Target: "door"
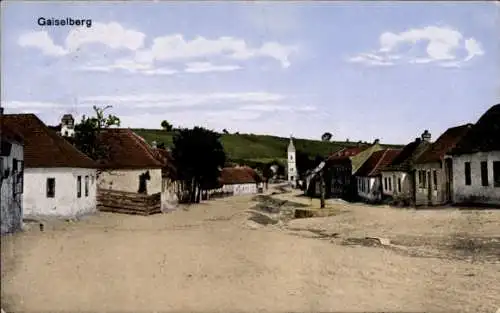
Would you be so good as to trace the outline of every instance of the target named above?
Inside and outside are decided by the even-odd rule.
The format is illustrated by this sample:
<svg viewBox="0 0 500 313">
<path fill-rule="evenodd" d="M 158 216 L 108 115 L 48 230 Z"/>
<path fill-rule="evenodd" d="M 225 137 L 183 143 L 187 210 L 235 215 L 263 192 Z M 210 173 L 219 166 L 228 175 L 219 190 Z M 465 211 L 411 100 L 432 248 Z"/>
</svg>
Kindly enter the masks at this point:
<svg viewBox="0 0 500 313">
<path fill-rule="evenodd" d="M 433 181 L 431 179 L 431 171 L 428 171 L 427 174 L 427 190 L 428 200 L 428 204 L 430 204 L 432 199 L 432 185 Z"/>
<path fill-rule="evenodd" d="M 445 194 L 446 199 L 445 199 L 447 203 L 451 202 L 452 200 L 452 189 L 453 175 L 452 160 L 451 158 L 447 158 L 446 160 L 445 158 L 445 170 L 446 190 L 446 196 Z"/>
</svg>

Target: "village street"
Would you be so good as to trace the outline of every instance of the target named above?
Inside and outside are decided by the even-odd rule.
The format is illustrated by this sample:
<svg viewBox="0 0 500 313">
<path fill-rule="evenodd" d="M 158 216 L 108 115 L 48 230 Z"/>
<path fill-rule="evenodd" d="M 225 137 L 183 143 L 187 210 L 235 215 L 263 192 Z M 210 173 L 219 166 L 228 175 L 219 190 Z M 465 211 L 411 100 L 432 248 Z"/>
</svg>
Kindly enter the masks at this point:
<svg viewBox="0 0 500 313">
<path fill-rule="evenodd" d="M 106 213 L 100 213 L 75 222 L 49 222 L 42 233 L 37 226 L 23 233 L 2 237 L 2 307 L 8 312 L 84 312 L 218 311 L 223 312 L 254 311 L 426 311 L 495 312 L 500 303 L 500 211 L 413 210 L 329 202 L 338 212 L 336 216 L 292 220 L 287 224 L 263 225 L 249 220 L 250 213 L 244 212 L 253 205 L 252 196 L 234 196 L 193 205 L 172 213 L 145 217 Z M 272 196 L 310 204 L 310 199 L 297 197 L 290 193 Z M 381 237 L 386 246 L 363 243 L 364 237 Z"/>
</svg>

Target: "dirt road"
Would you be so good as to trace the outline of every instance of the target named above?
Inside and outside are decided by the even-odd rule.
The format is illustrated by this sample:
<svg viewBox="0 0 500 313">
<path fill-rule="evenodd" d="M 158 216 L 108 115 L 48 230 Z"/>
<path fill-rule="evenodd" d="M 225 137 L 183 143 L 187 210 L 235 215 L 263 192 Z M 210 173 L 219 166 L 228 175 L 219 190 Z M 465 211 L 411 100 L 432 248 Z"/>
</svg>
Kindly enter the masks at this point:
<svg viewBox="0 0 500 313">
<path fill-rule="evenodd" d="M 52 223 L 43 233 L 36 229 L 2 239 L 2 307 L 7 310 L 29 312 L 83 311 L 90 312 L 219 311 L 223 312 L 346 311 L 420 311 L 495 312 L 500 305 L 500 253 L 495 239 L 500 237 L 500 211 L 421 211 L 339 204 L 344 212 L 334 217 L 293 220 L 285 227 L 259 225 L 249 221 L 245 209 L 251 206 L 250 197 L 244 196 L 211 201 L 169 214 L 146 217 L 110 214 L 99 214 L 75 223 Z M 367 236 L 384 237 L 414 252 L 344 243 L 350 238 L 363 238 Z M 483 238 L 482 245 L 461 249 L 453 244 L 462 237 L 472 239 Z M 431 254 L 419 253 L 419 249 L 445 253 Z M 311 238 L 320 232 L 328 235 Z"/>
</svg>

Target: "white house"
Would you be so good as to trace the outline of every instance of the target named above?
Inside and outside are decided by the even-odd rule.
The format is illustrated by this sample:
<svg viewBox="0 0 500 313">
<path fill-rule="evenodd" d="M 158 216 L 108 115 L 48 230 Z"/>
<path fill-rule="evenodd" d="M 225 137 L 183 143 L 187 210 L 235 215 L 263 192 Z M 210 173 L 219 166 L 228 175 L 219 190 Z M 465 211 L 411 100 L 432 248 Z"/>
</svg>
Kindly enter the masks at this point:
<svg viewBox="0 0 500 313">
<path fill-rule="evenodd" d="M 393 160 L 401 151 L 400 149 L 385 149 L 383 150 L 375 151 L 363 165 L 356 171 L 357 188 L 358 194 L 360 198 L 368 202 L 376 202 L 382 200 L 382 177 L 381 170 L 386 166 L 390 164 Z"/>
<path fill-rule="evenodd" d="M 3 120 L 6 125 L 21 134 L 24 138 L 24 190 L 22 198 L 23 204 L 23 216 L 50 216 L 71 217 L 96 211 L 96 163 L 78 150 L 48 127 L 34 114 L 12 114 L 5 115 Z"/>
<path fill-rule="evenodd" d="M 451 156 L 453 173 L 453 202 L 456 204 L 474 204 L 500 206 L 500 103 L 489 109 L 457 144 L 455 148 L 450 151 L 449 155 Z"/>
<path fill-rule="evenodd" d="M 289 146 L 288 144 L 287 153 L 287 179 L 290 184 L 294 187 L 296 187 L 296 183 L 298 179 L 297 173 L 296 162 L 296 152 L 292 137 L 290 137 Z"/>
<path fill-rule="evenodd" d="M 243 165 L 242 167 L 223 168 L 221 172 L 220 181 L 222 185 L 222 192 L 237 195 L 250 194 L 254 194 L 258 192 L 258 187 L 261 182 L 261 179 L 257 173 L 252 169 Z"/>
<path fill-rule="evenodd" d="M 168 202 L 163 188 L 162 169 L 164 165 L 159 159 L 157 152 L 141 137 L 129 129 L 122 129 L 115 128 L 102 131 L 99 137 L 100 142 L 110 149 L 106 160 L 100 160 L 100 171 L 98 182 L 98 187 L 107 190 L 111 190 L 149 195 L 161 194 L 162 210 L 167 210 Z"/>
<path fill-rule="evenodd" d="M 390 164 L 382 169 L 382 177 L 381 179 L 383 198 L 389 197 L 396 201 L 400 201 L 406 204 L 414 204 L 415 200 L 415 181 L 413 167 L 414 163 L 423 152 L 430 146 L 431 135 L 426 129 L 421 137 L 406 145 Z"/>
<path fill-rule="evenodd" d="M 1 225 L 0 229 L 2 234 L 10 233 L 21 230 L 22 226 L 22 218 L 23 210 L 22 205 L 24 154 L 24 149 L 22 136 L 12 130 L 8 127 L 2 125 L 3 119 L 0 112 L 0 184 L 1 196 L 0 200 L 1 216 Z"/>
<path fill-rule="evenodd" d="M 417 206 L 422 205 L 426 206 L 431 205 L 441 205 L 451 202 L 452 198 L 452 191 L 453 187 L 452 180 L 453 176 L 451 159 L 445 160 L 446 153 L 452 149 L 457 143 L 471 128 L 473 124 L 467 124 L 447 129 L 417 160 L 414 165 L 415 175 L 415 203 Z"/>
</svg>

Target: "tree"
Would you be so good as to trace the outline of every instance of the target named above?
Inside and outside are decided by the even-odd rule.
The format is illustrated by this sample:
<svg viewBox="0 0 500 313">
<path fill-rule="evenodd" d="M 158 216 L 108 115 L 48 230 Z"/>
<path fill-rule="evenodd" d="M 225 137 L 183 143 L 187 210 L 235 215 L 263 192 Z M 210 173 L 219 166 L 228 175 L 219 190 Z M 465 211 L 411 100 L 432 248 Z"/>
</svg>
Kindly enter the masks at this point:
<svg viewBox="0 0 500 313">
<path fill-rule="evenodd" d="M 179 178 L 182 182 L 189 198 L 185 200 L 191 203 L 200 201 L 201 191 L 218 187 L 218 179 L 220 175 L 220 169 L 224 166 L 226 159 L 225 153 L 222 145 L 220 141 L 220 135 L 210 130 L 205 129 L 201 127 L 195 127 L 192 129 L 180 129 L 174 136 L 172 154 Z"/>
<path fill-rule="evenodd" d="M 226 129 L 224 129 L 222 130 L 223 134 L 229 134 L 228 130 Z"/>
<path fill-rule="evenodd" d="M 105 111 L 113 107 L 107 106 L 100 108 L 96 106 L 93 106 L 95 116 L 88 117 L 83 114 L 81 122 L 75 125 L 75 135 L 72 142 L 78 149 L 94 160 L 103 160 L 109 158 L 109 147 L 99 140 L 99 135 L 102 130 L 115 126 L 120 127 L 120 119 L 116 116 L 111 114 L 105 115 Z"/>
<path fill-rule="evenodd" d="M 330 132 L 326 132 L 321 136 L 321 140 L 324 141 L 330 141 L 332 137 L 332 134 Z"/>
<path fill-rule="evenodd" d="M 173 130 L 173 125 L 168 122 L 169 121 L 164 120 L 161 122 L 161 126 L 165 131 L 169 132 Z"/>
</svg>

